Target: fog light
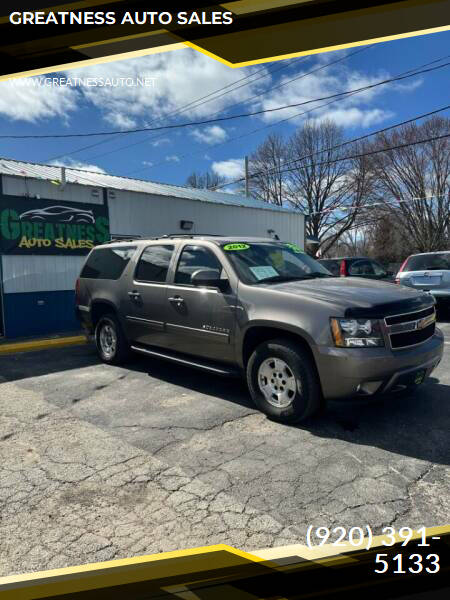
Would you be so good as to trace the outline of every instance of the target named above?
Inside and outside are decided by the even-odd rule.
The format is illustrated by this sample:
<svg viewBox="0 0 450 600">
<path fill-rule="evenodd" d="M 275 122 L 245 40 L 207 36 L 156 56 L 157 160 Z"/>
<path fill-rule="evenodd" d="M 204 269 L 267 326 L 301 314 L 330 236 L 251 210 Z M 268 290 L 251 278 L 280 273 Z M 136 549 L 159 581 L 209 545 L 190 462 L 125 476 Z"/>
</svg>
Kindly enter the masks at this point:
<svg viewBox="0 0 450 600">
<path fill-rule="evenodd" d="M 368 381 L 358 385 L 357 390 L 357 392 L 361 395 L 372 395 L 376 393 L 381 386 L 383 382 L 381 381 Z"/>
</svg>

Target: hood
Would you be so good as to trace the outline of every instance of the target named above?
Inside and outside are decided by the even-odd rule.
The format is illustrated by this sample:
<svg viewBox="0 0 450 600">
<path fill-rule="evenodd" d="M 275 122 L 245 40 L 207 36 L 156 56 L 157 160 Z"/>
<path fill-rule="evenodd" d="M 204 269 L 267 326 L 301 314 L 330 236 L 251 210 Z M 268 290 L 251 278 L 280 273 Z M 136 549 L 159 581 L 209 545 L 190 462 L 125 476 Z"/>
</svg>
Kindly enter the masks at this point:
<svg viewBox="0 0 450 600">
<path fill-rule="evenodd" d="M 316 299 L 327 303 L 331 306 L 338 306 L 345 311 L 345 316 L 352 317 L 367 317 L 380 318 L 390 314 L 399 314 L 424 309 L 434 305 L 435 301 L 431 295 L 396 284 L 379 281 L 353 277 L 331 277 L 264 285 L 265 287 L 291 294 Z"/>
</svg>

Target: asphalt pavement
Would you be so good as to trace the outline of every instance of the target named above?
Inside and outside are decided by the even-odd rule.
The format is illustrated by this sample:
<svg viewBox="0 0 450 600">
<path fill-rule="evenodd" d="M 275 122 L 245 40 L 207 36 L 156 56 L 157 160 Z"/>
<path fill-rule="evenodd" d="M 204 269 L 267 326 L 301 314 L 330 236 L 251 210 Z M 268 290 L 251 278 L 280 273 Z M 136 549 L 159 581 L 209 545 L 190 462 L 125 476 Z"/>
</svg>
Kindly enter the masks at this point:
<svg viewBox="0 0 450 600">
<path fill-rule="evenodd" d="M 370 525 L 377 534 L 385 525 L 417 527 L 448 524 L 450 511 L 450 321 L 439 323 L 446 336 L 445 356 L 432 377 L 409 396 L 362 402 L 330 403 L 325 416 L 298 427 L 275 424 L 254 409 L 242 381 L 220 378 L 160 361 L 139 357 L 126 368 L 107 366 L 99 362 L 91 345 L 18 354 L 0 357 L 0 575 L 52 568 L 224 542 L 248 550 L 304 542 L 307 526 L 346 527 Z"/>
</svg>

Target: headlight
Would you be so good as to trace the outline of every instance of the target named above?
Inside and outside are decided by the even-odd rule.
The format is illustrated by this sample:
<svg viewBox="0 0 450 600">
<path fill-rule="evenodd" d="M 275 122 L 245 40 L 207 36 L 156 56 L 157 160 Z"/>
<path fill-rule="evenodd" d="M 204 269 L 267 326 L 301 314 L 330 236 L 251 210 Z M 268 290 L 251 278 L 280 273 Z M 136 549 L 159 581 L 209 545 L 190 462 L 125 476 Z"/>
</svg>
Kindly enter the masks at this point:
<svg viewBox="0 0 450 600">
<path fill-rule="evenodd" d="M 331 318 L 331 327 L 332 335 L 335 345 L 339 347 L 381 347 L 385 345 L 383 335 L 381 331 L 379 320 L 367 319 L 359 319 Z"/>
</svg>

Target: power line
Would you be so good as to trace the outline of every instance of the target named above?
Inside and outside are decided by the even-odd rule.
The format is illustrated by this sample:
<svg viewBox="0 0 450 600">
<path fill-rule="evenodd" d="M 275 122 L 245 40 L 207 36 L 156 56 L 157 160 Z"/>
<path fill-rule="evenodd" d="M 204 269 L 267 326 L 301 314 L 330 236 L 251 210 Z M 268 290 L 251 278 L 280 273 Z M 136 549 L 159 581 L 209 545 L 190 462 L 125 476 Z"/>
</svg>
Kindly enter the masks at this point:
<svg viewBox="0 0 450 600">
<path fill-rule="evenodd" d="M 225 145 L 243 138 L 288 121 L 310 113 L 335 103 L 340 101 L 344 98 L 337 98 L 313 108 L 296 114 L 250 131 L 221 142 L 219 142 L 208 148 L 209 151 L 214 148 Z M 401 73 L 397 76 L 402 76 L 407 74 L 429 66 L 450 57 L 450 55 L 448 55 L 437 59 Z M 153 165 L 127 172 L 128 175 L 139 172 L 162 165 L 166 161 L 161 161 L 154 164 Z M 188 155 L 182 155 L 181 159 L 194 154 L 198 154 L 204 151 L 203 149 L 195 153 L 191 153 Z M 355 95 L 360 92 L 354 92 L 347 97 Z"/>
<path fill-rule="evenodd" d="M 170 118 L 187 110 L 193 104 L 199 103 L 194 109 L 209 101 L 201 102 L 203 100 L 221 91 L 231 87 L 240 82 L 253 77 L 262 71 L 266 71 L 265 66 L 263 68 L 236 81 L 214 91 L 209 94 L 189 103 L 170 113 L 164 117 L 165 119 Z M 213 145 L 213 148 L 223 145 L 284 122 L 303 115 L 334 103 L 341 99 L 337 99 L 330 102 L 287 118 L 254 130 L 247 133 Z M 149 140 L 160 139 L 162 135 L 146 137 L 142 140 L 99 154 L 94 155 L 86 158 L 86 160 L 91 160 L 105 156 L 144 143 Z M 219 98 L 238 89 L 277 72 L 285 68 L 288 68 L 298 61 L 302 62 L 311 57 L 304 57 L 304 60 L 300 59 L 295 59 L 288 61 L 286 65 L 270 71 L 248 83 L 223 93 L 211 100 Z M 79 148 L 75 150 L 46 159 L 47 162 L 75 154 L 82 151 L 102 145 L 112 140 L 109 136 L 107 139 Z M 313 70 L 303 74 L 300 78 L 305 77 L 319 70 L 348 59 L 358 53 L 373 48 L 375 44 L 365 47 L 329 63 L 322 66 L 318 69 Z M 400 75 L 404 75 L 421 68 L 427 67 L 450 57 L 450 55 L 445 56 L 410 70 L 401 73 Z M 245 99 L 241 102 L 233 104 L 225 108 L 228 110 L 234 106 L 245 103 L 255 98 L 281 86 L 277 86 L 259 94 Z M 138 173 L 165 163 L 165 161 L 160 161 L 152 165 L 131 171 L 128 174 Z M 283 83 L 282 85 L 292 82 L 298 78 L 295 78 Z M 163 117 L 152 121 L 153 122 L 163 121 Z M 183 159 L 189 155 L 183 155 Z M 193 154 L 201 153 L 199 151 Z"/>
<path fill-rule="evenodd" d="M 450 62 L 438 66 L 427 69 L 423 69 L 414 73 L 385 80 L 359 88 L 297 103 L 241 114 L 200 121 L 195 121 L 177 124 L 154 127 L 139 128 L 119 131 L 94 132 L 86 133 L 32 135 L 0 135 L 0 139 L 59 139 L 79 137 L 90 137 L 106 135 L 112 135 L 132 133 L 144 131 L 153 131 L 182 128 L 226 121 L 280 111 L 288 108 L 292 108 L 332 98 L 342 97 L 357 92 L 366 91 L 379 86 L 413 77 L 423 73 L 431 72 L 449 66 Z"/>
<path fill-rule="evenodd" d="M 296 62 L 307 60 L 310 57 L 303 57 L 303 59 L 294 58 L 283 65 L 269 71 L 266 67 L 264 67 L 235 81 L 213 91 L 206 95 L 196 99 L 182 106 L 161 118 L 154 119 L 151 123 L 162 121 L 184 112 L 190 108 L 195 109 L 204 104 L 222 97 L 239 89 L 255 82 L 283 69 L 289 68 Z M 82 147 L 72 151 L 51 158 L 46 160 L 55 160 L 63 157 L 70 156 L 77 153 L 109 142 L 110 138 Z M 259 77 L 237 87 L 232 89 L 228 89 L 238 83 L 253 77 L 263 71 L 266 73 Z M 118 148 L 106 153 L 97 156 L 101 156 L 116 152 L 122 149 L 145 142 L 146 140 L 139 140 L 139 141 L 129 145 Z M 149 139 L 156 139 L 160 136 L 153 136 Z M 217 97 L 211 98 L 214 94 L 219 94 Z M 220 94 L 223 90 L 229 90 Z M 131 132 L 125 135 L 130 135 Z"/>
<path fill-rule="evenodd" d="M 384 201 L 367 204 L 360 206 L 340 206 L 335 208 L 322 210 L 322 211 L 311 212 L 307 214 L 307 216 L 323 214 L 338 211 L 350 211 L 354 210 L 358 211 L 362 210 L 369 209 L 380 206 L 391 206 L 395 208 L 399 208 L 398 204 L 409 203 L 407 202 L 427 200 L 434 198 L 443 197 L 447 194 L 441 194 L 439 195 L 435 195 L 420 197 L 413 197 L 408 199 L 402 200 L 395 200 L 397 203 Z"/>
<path fill-rule="evenodd" d="M 354 54 L 361 52 L 373 47 L 375 45 L 371 45 L 358 50 L 348 55 L 326 64 L 318 68 L 296 77 L 285 82 L 279 86 L 269 88 L 269 89 L 250 97 L 226 107 L 227 112 L 231 108 L 238 105 L 243 104 L 255 98 L 265 94 L 272 90 L 287 84 L 297 79 L 308 76 L 312 73 L 325 68 L 331 65 L 348 59 Z M 146 137 L 145 139 L 137 141 L 103 153 L 87 157 L 86 160 L 92 160 L 100 158 L 134 146 L 140 145 L 149 141 L 163 137 L 160 135 L 158 136 L 154 136 Z M 129 174 L 142 171 L 148 168 L 153 168 L 162 164 L 166 161 L 161 161 L 149 167 L 141 168 L 129 172 Z M 271 75 L 285 67 L 280 67 L 282 68 L 272 70 L 269 74 Z M 184 109 L 181 111 L 177 111 L 167 116 L 169 117 L 184 111 Z M 243 85 L 230 91 L 233 91 L 250 84 L 243 84 Z M 213 99 L 214 100 L 223 96 L 225 94 L 222 94 Z M 194 107 L 195 108 L 201 106 L 205 102 L 203 102 Z M 98 144 L 99 143 L 83 148 L 87 149 Z M 219 111 L 213 114 L 213 116 L 221 113 Z M 294 61 L 293 61 L 287 66 L 291 66 Z M 209 100 L 205 101 L 209 103 Z"/>
<path fill-rule="evenodd" d="M 278 174 L 282 174 L 298 170 L 299 169 L 307 169 L 311 167 L 315 167 L 334 164 L 342 161 L 360 158 L 394 150 L 417 145 L 450 137 L 450 134 L 444 134 L 444 135 L 432 137 L 426 139 L 385 148 L 352 155 L 339 158 L 329 161 L 325 161 L 307 165 L 300 165 L 294 168 L 284 169 L 277 171 Z M 237 180 L 216 186 L 215 189 L 242 182 L 245 178 L 241 178 Z M 251 178 L 259 174 L 250 174 L 249 178 Z"/>
<path fill-rule="evenodd" d="M 346 145 L 358 142 L 373 136 L 410 123 L 433 115 L 449 109 L 450 105 L 417 116 L 401 122 L 375 131 L 344 142 L 335 146 L 322 149 L 310 154 L 283 163 L 283 167 L 287 165 L 297 163 L 320 154 L 338 149 Z M 267 171 L 259 171 L 251 175 L 255 177 L 259 175 L 269 175 L 282 172 L 276 169 L 272 169 Z M 215 190 L 234 183 L 239 183 L 245 180 L 245 178 L 241 178 L 237 180 L 215 186 Z"/>
<path fill-rule="evenodd" d="M 230 143 L 236 141 L 253 134 L 275 126 L 288 121 L 310 113 L 345 99 L 346 98 L 337 98 L 313 108 L 295 114 L 291 116 L 257 128 L 245 133 L 215 144 L 209 147 L 208 152 L 213 149 Z M 426 67 L 446 59 L 450 57 L 450 55 L 445 56 L 400 73 L 398 76 L 402 76 Z M 165 164 L 164 160 L 152 165 L 126 172 L 127 175 L 141 172 Z M 204 152 L 203 149 L 196 152 L 187 154 L 180 156 L 183 158 Z M 346 97 L 348 98 L 360 92 L 355 92 Z M 96 158 L 100 155 L 95 155 L 92 157 L 87 158 Z"/>
<path fill-rule="evenodd" d="M 257 97 L 264 95 L 292 82 L 310 75 L 318 71 L 326 68 L 334 64 L 347 60 L 356 54 L 368 50 L 376 45 L 370 45 L 349 54 L 334 61 L 328 63 L 301 75 L 290 79 L 277 86 L 271 88 L 251 97 L 245 99 L 241 102 L 227 107 L 226 111 L 239 104 L 243 104 Z M 218 143 L 209 146 L 208 150 L 230 143 L 252 134 L 288 120 L 294 118 L 299 115 L 296 115 L 256 129 L 251 131 Z M 150 166 L 133 170 L 126 173 L 131 174 L 139 172 L 162 165 L 166 162 L 162 160 Z M 182 159 L 192 155 L 193 154 L 201 154 L 204 150 L 203 149 L 193 153 L 185 154 L 181 156 Z M 106 155 L 104 154 L 88 157 L 88 159 L 93 159 Z M 302 114 L 316 110 L 321 107 L 316 107 Z M 328 104 L 338 101 L 339 100 L 334 100 Z M 136 143 L 138 144 L 142 143 L 141 141 Z M 428 66 L 426 63 L 423 67 Z M 325 104 L 321 106 L 326 106 L 327 104 Z"/>
<path fill-rule="evenodd" d="M 387 148 L 378 149 L 373 151 L 362 153 L 356 155 L 343 157 L 332 161 L 325 161 L 321 163 L 317 163 L 313 166 L 318 166 L 331 164 L 342 161 L 376 154 L 411 146 L 413 146 L 450 137 L 450 134 L 445 134 L 443 135 L 434 137 L 409 143 L 399 145 Z M 92 184 L 97 186 L 99 182 L 79 174 L 81 172 L 90 172 L 78 169 L 71 169 L 69 166 L 68 169 L 76 172 L 78 177 Z M 229 185 L 243 181 L 243 179 L 240 179 L 223 185 Z M 279 173 L 290 172 L 298 169 L 291 168 L 281 172 Z M 307 168 L 312 165 L 304 165 L 297 168 Z M 142 182 L 147 184 L 147 180 L 136 180 Z M 216 189 L 224 186 L 216 186 Z"/>
<path fill-rule="evenodd" d="M 234 107 L 248 102 L 291 83 L 294 81 L 301 79 L 326 68 L 333 65 L 348 59 L 355 55 L 374 47 L 374 45 L 370 45 L 359 49 L 349 54 L 332 61 L 312 70 L 292 78 L 278 85 L 270 87 L 270 88 L 236 103 L 229 105 L 224 109 L 227 111 Z M 157 135 L 152 137 L 144 139 L 108 152 L 89 157 L 85 160 L 90 160 L 102 157 L 116 152 L 120 150 L 145 143 L 149 139 L 157 139 Z M 162 161 L 151 167 L 153 168 L 160 164 L 165 163 Z M 214 116 L 220 114 L 220 110 L 212 115 Z M 139 169 L 131 172 L 131 173 L 140 171 L 146 169 Z M 276 71 L 272 71 L 271 74 L 275 72 Z"/>
</svg>

